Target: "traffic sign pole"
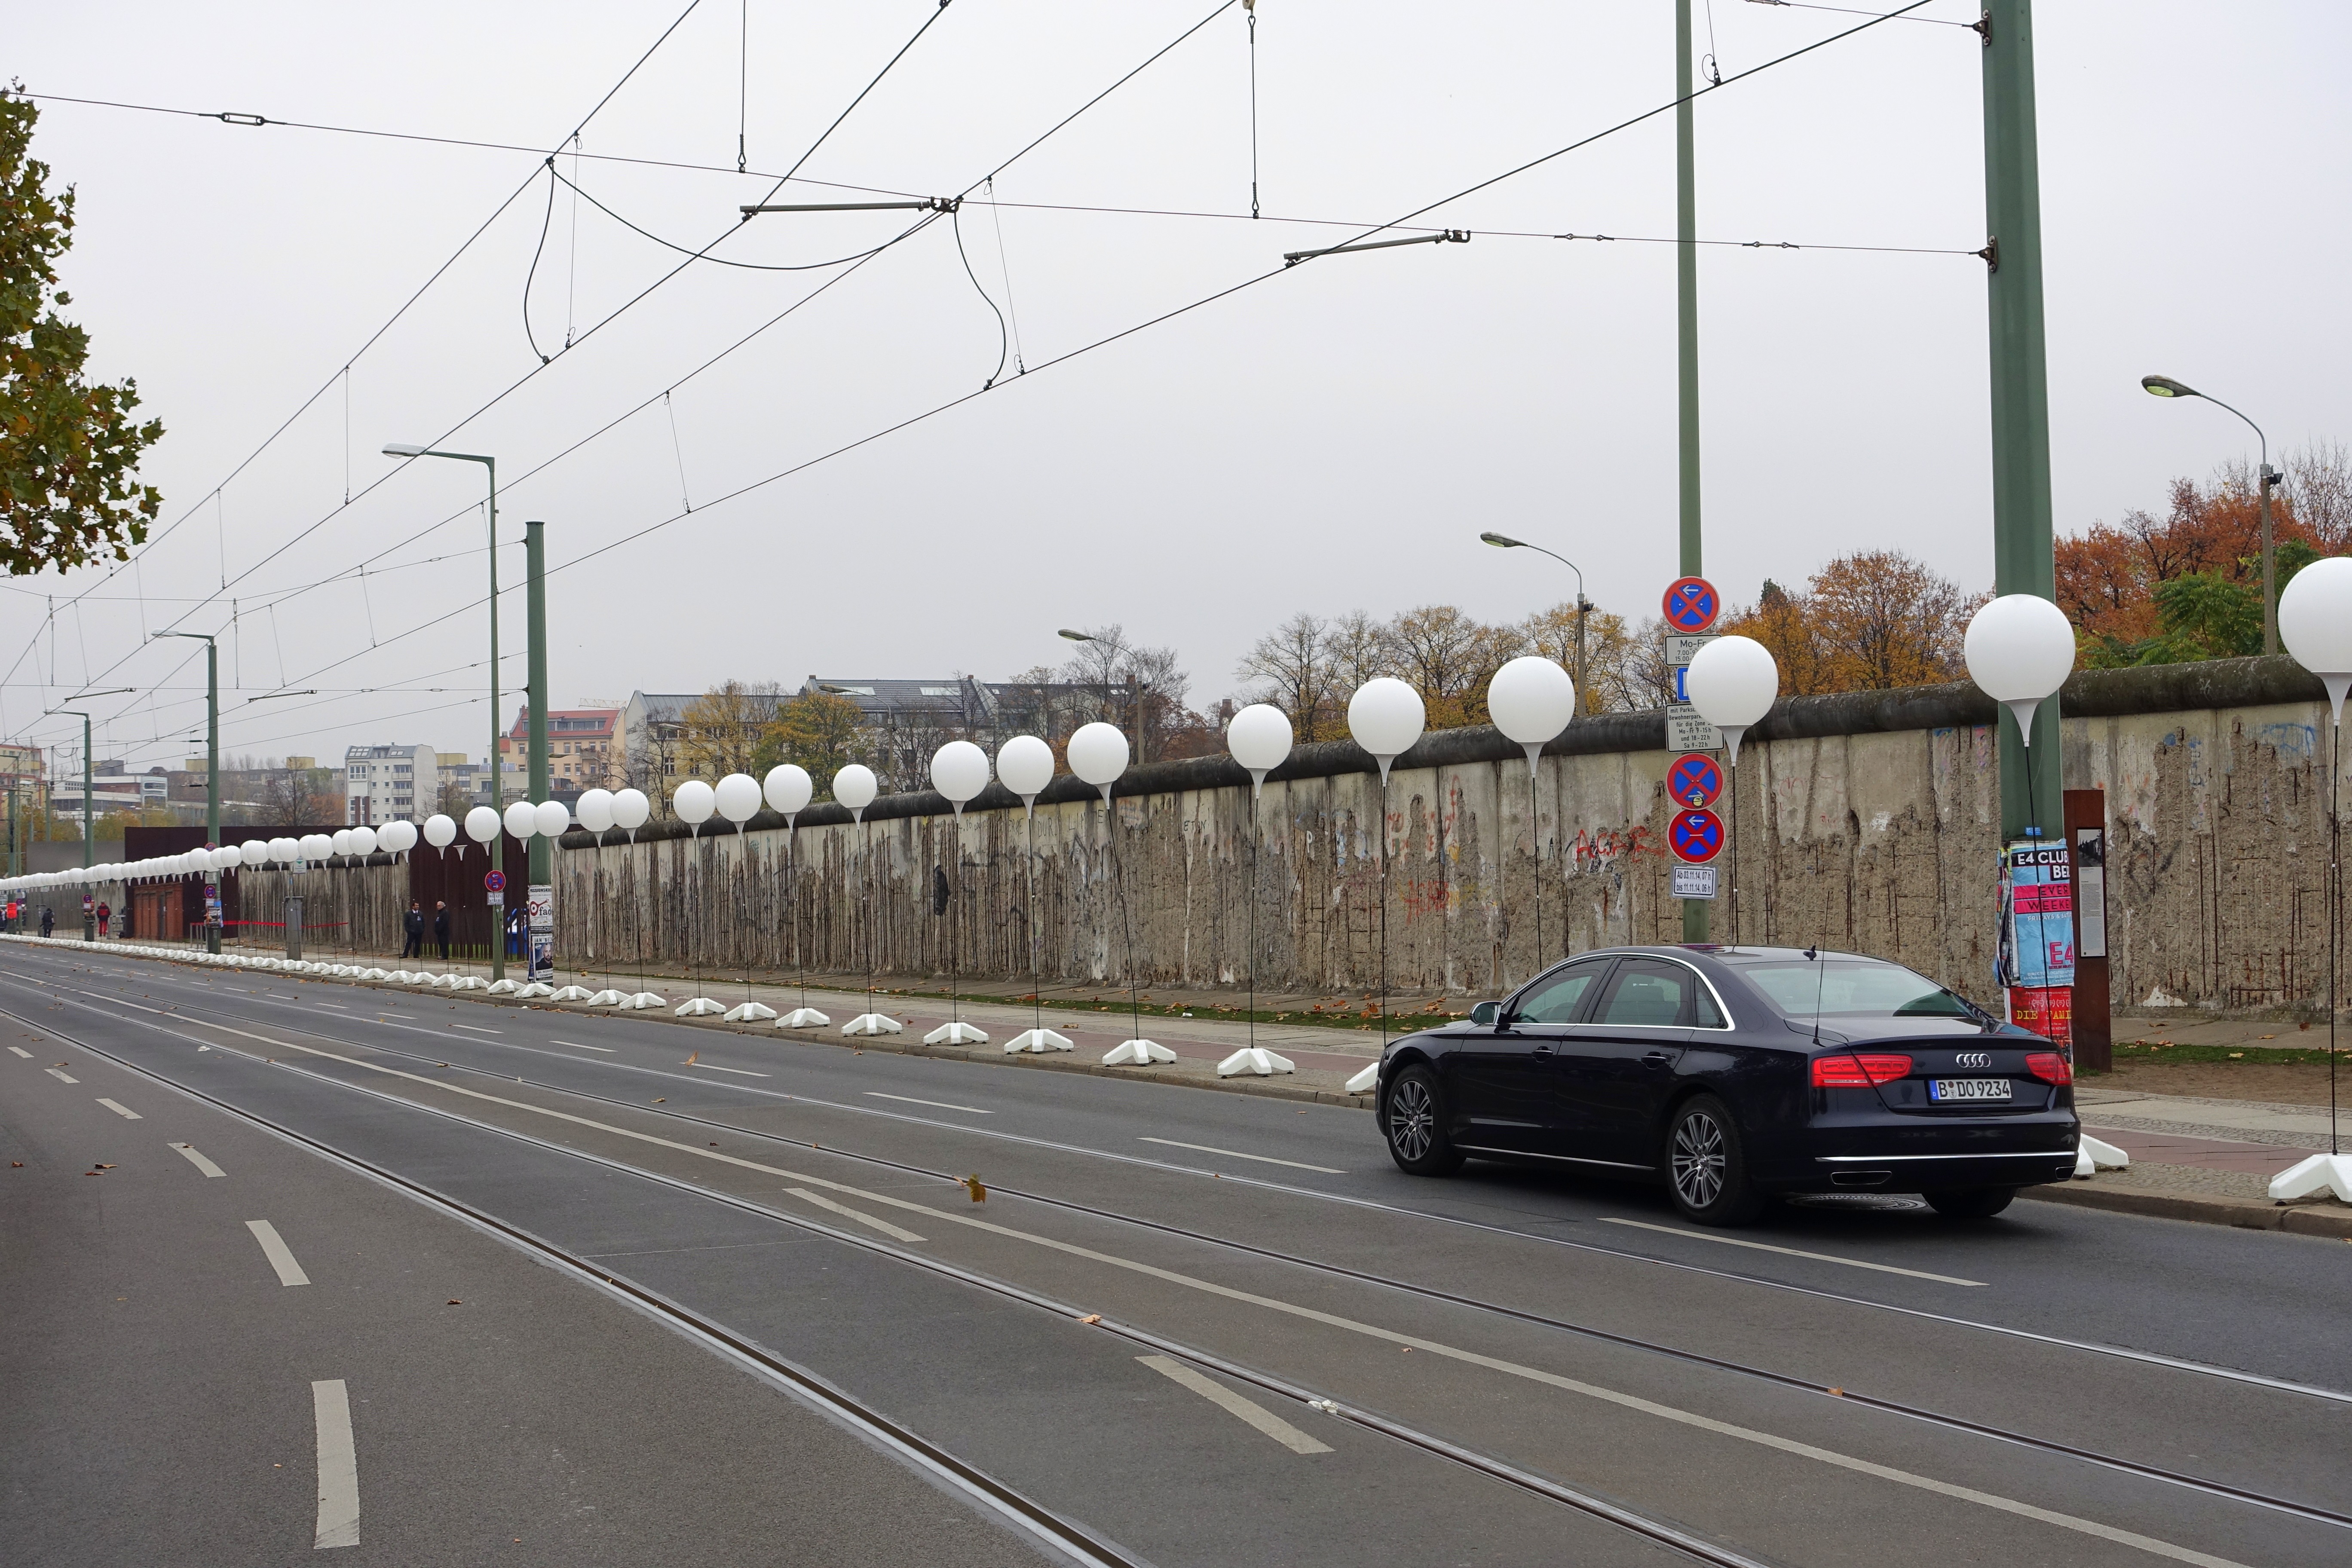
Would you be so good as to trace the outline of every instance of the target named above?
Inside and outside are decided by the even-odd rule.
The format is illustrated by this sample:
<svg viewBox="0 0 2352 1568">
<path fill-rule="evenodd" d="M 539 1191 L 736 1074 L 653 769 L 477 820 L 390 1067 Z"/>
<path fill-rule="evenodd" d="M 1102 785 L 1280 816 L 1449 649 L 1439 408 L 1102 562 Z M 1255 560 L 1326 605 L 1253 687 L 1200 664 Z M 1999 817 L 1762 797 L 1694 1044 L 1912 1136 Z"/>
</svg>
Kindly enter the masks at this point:
<svg viewBox="0 0 2352 1568">
<path fill-rule="evenodd" d="M 1706 641 L 1723 607 L 1719 592 L 1699 574 L 1695 295 L 1686 301 L 1684 321 L 1683 494 L 1682 575 L 1665 588 L 1661 611 L 1668 630 L 1668 658 L 1676 671 L 1676 703 L 1668 710 L 1668 745 L 1694 752 L 1720 744 L 1720 734 L 1681 699 L 1681 669 Z M 1683 898 L 1683 942 L 1707 942 L 1711 933 L 1709 901 L 1695 897 Z M 1683 149 L 1685 228 L 1689 226 L 1688 142 L 1686 131 Z M 1692 279 L 1693 246 L 1682 247 L 1685 280 Z M 1669 796 L 1682 805 L 1685 792 L 1669 784 Z M 1681 68 L 1686 80 L 1689 50 L 1682 49 Z M 1686 0 L 1681 13 L 1686 22 Z"/>
</svg>

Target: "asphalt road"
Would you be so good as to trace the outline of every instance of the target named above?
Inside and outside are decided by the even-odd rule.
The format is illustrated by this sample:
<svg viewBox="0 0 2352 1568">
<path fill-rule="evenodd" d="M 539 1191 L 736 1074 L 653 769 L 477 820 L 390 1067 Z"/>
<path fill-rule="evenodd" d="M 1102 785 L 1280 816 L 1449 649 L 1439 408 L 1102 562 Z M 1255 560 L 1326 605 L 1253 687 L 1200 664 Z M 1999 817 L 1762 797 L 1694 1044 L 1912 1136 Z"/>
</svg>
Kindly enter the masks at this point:
<svg viewBox="0 0 2352 1568">
<path fill-rule="evenodd" d="M 1700 1233 L 1645 1188 L 1476 1165 L 1437 1183 L 1395 1172 L 1360 1110 L 916 1057 L 8 944 L 0 959 L 0 1142 L 6 1145 L 0 1365 L 10 1391 L 0 1520 L 11 1562 L 268 1563 L 321 1548 L 391 1562 L 1016 1562 L 1391 1563 L 2338 1563 L 2352 1559 L 2352 1347 L 2342 1331 L 2352 1255 L 2343 1242 L 2021 1204 L 1994 1222 L 1951 1223 L 1896 1199 L 1785 1209 L 1749 1231 Z"/>
</svg>

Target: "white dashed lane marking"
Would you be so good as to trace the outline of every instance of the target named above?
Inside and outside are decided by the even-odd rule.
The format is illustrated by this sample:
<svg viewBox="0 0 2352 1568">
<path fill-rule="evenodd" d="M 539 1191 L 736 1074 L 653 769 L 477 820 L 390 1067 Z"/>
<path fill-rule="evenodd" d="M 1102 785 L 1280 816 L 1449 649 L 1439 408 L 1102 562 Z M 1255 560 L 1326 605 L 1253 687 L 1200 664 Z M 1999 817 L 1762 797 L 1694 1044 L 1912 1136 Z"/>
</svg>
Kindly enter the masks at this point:
<svg viewBox="0 0 2352 1568">
<path fill-rule="evenodd" d="M 141 1114 L 109 1098 L 100 1096 L 97 1102 L 126 1119 L 134 1120 L 143 1119 Z"/>
<path fill-rule="evenodd" d="M 250 1220 L 246 1225 L 261 1247 L 267 1258 L 278 1276 L 283 1287 L 309 1286 L 310 1279 L 271 1223 L 265 1220 Z"/>
<path fill-rule="evenodd" d="M 62 1082 L 68 1084 L 75 1084 L 79 1081 L 68 1074 L 56 1068 L 52 1068 L 45 1069 L 49 1075 Z"/>
<path fill-rule="evenodd" d="M 176 1142 L 168 1146 L 181 1153 L 195 1166 L 204 1176 L 210 1178 L 225 1177 L 226 1172 L 189 1143 Z"/>
</svg>

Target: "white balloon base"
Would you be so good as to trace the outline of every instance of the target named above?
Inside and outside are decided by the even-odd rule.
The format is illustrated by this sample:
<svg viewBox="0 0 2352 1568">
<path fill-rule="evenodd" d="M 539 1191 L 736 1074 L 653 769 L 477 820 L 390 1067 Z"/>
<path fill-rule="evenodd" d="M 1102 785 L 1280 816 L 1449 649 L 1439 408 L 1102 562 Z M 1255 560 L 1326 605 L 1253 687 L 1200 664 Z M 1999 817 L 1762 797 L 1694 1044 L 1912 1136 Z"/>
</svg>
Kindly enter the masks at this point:
<svg viewBox="0 0 2352 1568">
<path fill-rule="evenodd" d="M 1133 1038 L 1123 1042 L 1106 1054 L 1103 1059 L 1104 1065 L 1116 1066 L 1172 1064 L 1178 1060 L 1177 1054 L 1166 1047 L 1144 1038 Z"/>
<path fill-rule="evenodd" d="M 387 973 L 379 968 L 370 967 L 359 972 L 356 977 L 363 981 L 381 981 L 392 978 Z"/>
<path fill-rule="evenodd" d="M 2100 1169 L 2118 1170 L 2129 1168 L 2129 1155 L 2125 1151 L 2083 1133 L 2079 1138 L 2077 1161 L 2073 1174 L 2077 1179 L 2091 1178 Z"/>
<path fill-rule="evenodd" d="M 2336 1200 L 2352 1204 L 2352 1157 L 2337 1154 L 2315 1154 L 2272 1178 L 2268 1190 L 2271 1199 L 2281 1202 L 2332 1194 Z"/>
<path fill-rule="evenodd" d="M 591 1000 L 592 993 L 583 986 L 572 984 L 552 992 L 551 999 L 561 1002 L 582 1002 Z"/>
<path fill-rule="evenodd" d="M 778 1026 L 787 1028 L 803 1028 L 827 1026 L 830 1023 L 830 1016 L 816 1009 L 804 1006 L 794 1010 L 779 1020 Z"/>
<path fill-rule="evenodd" d="M 551 998 L 556 994 L 555 988 L 542 982 L 533 982 L 520 988 L 515 994 L 520 998 L 536 999 Z"/>
<path fill-rule="evenodd" d="M 645 1010 L 665 1007 L 668 1005 L 665 997 L 648 991 L 642 991 L 625 998 L 618 1005 L 622 1007 L 634 1010 Z"/>
<path fill-rule="evenodd" d="M 693 1017 L 709 1016 L 723 1016 L 727 1010 L 711 999 L 695 996 L 675 1008 L 675 1016 L 680 1017 Z"/>
<path fill-rule="evenodd" d="M 868 1013 L 854 1018 L 842 1028 L 843 1036 L 892 1034 L 903 1032 L 903 1026 L 898 1019 L 877 1013 Z"/>
<path fill-rule="evenodd" d="M 1349 1079 L 1344 1086 L 1347 1092 L 1357 1094 L 1370 1093 L 1376 1090 L 1379 1083 L 1380 1063 L 1374 1062 Z"/>
<path fill-rule="evenodd" d="M 519 983 L 509 978 L 503 978 L 492 983 L 488 988 L 490 993 L 496 994 L 512 994 L 520 989 Z"/>
<path fill-rule="evenodd" d="M 1003 1048 L 1005 1054 L 1033 1053 L 1041 1054 L 1049 1051 L 1070 1051 L 1074 1049 L 1073 1043 L 1054 1030 L 1038 1027 L 1024 1031 L 1008 1040 Z"/>
<path fill-rule="evenodd" d="M 615 989 L 606 988 L 584 998 L 590 1006 L 626 1006 L 628 1000 L 627 996 Z"/>
<path fill-rule="evenodd" d="M 754 1002 L 749 1001 L 725 1012 L 724 1018 L 730 1022 L 752 1022 L 772 1020 L 778 1016 L 773 1009 Z"/>
<path fill-rule="evenodd" d="M 1295 1071 L 1294 1064 L 1288 1059 L 1264 1047 L 1244 1047 L 1219 1063 L 1216 1071 L 1221 1078 L 1248 1074 L 1265 1076 Z"/>
<path fill-rule="evenodd" d="M 923 1037 L 923 1043 L 929 1045 L 958 1045 L 988 1043 L 991 1037 L 972 1025 L 958 1021 L 940 1026 Z"/>
<path fill-rule="evenodd" d="M 486 989 L 485 984 L 479 977 L 468 975 L 465 976 L 452 975 L 447 980 L 448 988 L 452 990 L 469 990 Z"/>
</svg>

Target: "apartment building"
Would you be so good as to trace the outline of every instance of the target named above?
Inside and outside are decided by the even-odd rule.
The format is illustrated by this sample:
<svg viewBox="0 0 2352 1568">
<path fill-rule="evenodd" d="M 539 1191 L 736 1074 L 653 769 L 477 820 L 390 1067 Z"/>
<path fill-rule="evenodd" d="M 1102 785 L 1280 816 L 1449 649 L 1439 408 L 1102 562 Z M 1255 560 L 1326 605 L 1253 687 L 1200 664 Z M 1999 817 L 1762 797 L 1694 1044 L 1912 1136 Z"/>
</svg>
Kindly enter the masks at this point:
<svg viewBox="0 0 2352 1568">
<path fill-rule="evenodd" d="M 550 710 L 547 720 L 551 797 L 569 804 L 590 788 L 619 789 L 625 784 L 624 750 L 621 742 L 622 706 Z M 529 716 L 527 708 L 520 710 L 509 732 L 500 741 L 502 794 L 509 799 L 521 798 L 529 787 Z"/>
<path fill-rule="evenodd" d="M 438 809 L 439 756 L 430 745 L 396 743 L 348 747 L 344 768 L 345 822 L 353 825 L 370 825 L 398 820 L 420 820 Z"/>
</svg>

